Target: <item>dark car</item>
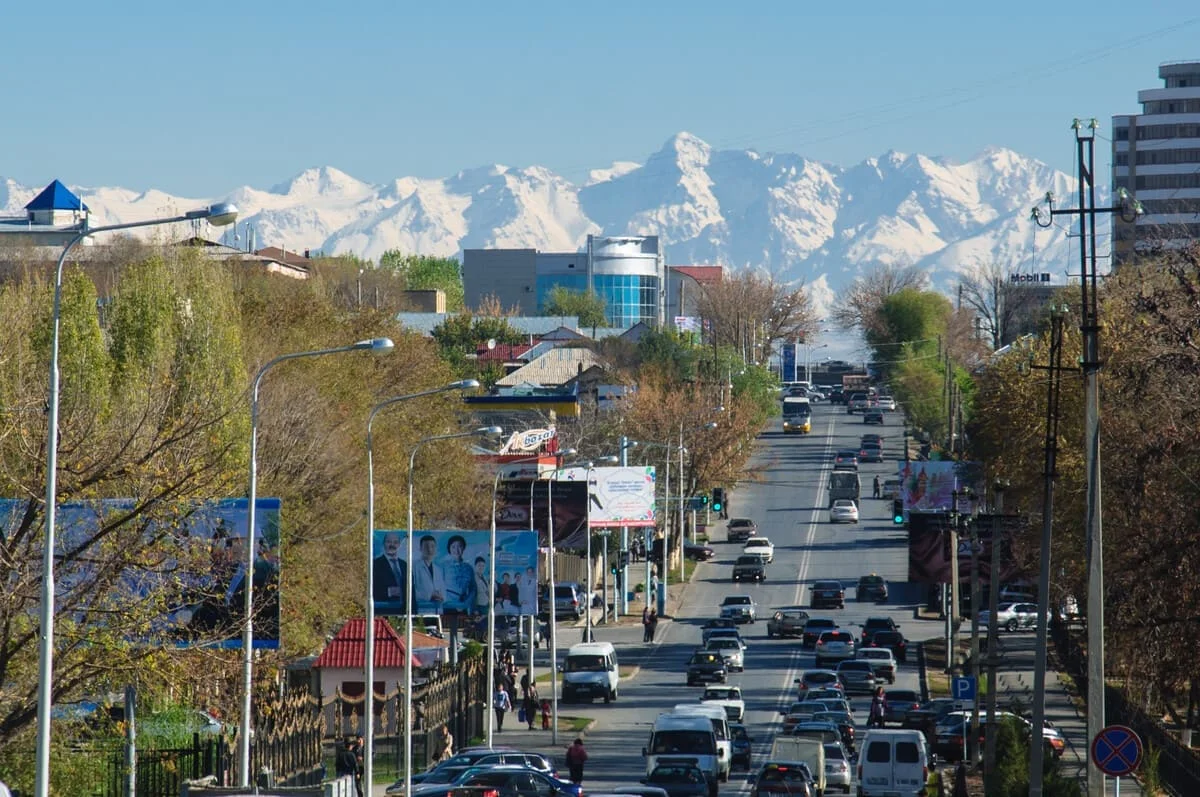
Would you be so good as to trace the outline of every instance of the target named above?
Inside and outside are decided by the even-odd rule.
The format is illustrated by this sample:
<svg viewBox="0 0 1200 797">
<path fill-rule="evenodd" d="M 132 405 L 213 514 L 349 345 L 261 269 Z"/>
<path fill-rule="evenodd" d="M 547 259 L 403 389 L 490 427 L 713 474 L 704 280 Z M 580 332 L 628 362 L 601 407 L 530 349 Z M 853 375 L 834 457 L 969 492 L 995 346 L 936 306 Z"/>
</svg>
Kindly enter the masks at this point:
<svg viewBox="0 0 1200 797">
<path fill-rule="evenodd" d="M 844 589 L 839 581 L 824 580 L 815 582 L 812 587 L 812 595 L 811 604 L 814 609 L 828 607 L 844 609 L 845 605 Z"/>
<path fill-rule="evenodd" d="M 725 682 L 727 674 L 724 658 L 720 653 L 707 651 L 696 651 L 687 663 L 687 685 L 703 684 L 709 682 Z"/>
<path fill-rule="evenodd" d="M 660 758 L 658 764 L 642 782 L 648 785 L 656 786 L 665 790 L 669 797 L 707 797 L 710 791 L 710 786 L 704 772 L 697 765 L 695 758 Z"/>
<path fill-rule="evenodd" d="M 683 549 L 685 558 L 699 562 L 708 561 L 714 558 L 715 554 L 715 550 L 707 545 L 696 543 L 685 542 Z"/>
<path fill-rule="evenodd" d="M 834 467 L 836 470 L 840 466 L 857 468 L 858 460 L 858 450 L 854 449 L 844 449 L 836 452 L 834 459 Z"/>
<path fill-rule="evenodd" d="M 849 752 L 855 751 L 855 732 L 854 721 L 849 713 L 836 711 L 816 712 L 812 718 L 812 722 L 830 722 L 837 727 L 841 735 L 841 742 Z"/>
<path fill-rule="evenodd" d="M 890 649 L 899 663 L 905 663 L 907 659 L 907 643 L 902 634 L 897 630 L 880 630 L 872 633 L 863 646 L 868 647 L 878 647 Z"/>
<path fill-rule="evenodd" d="M 413 797 L 451 797 L 461 787 L 474 787 L 483 786 L 504 793 L 524 795 L 549 794 L 560 794 L 566 797 L 581 797 L 583 791 L 581 786 L 554 777 L 545 773 L 522 766 L 501 765 L 484 769 L 469 769 L 452 784 L 423 784 L 420 789 L 414 788 Z"/>
<path fill-rule="evenodd" d="M 762 797 L 778 795 L 787 795 L 787 797 L 816 797 L 816 784 L 813 775 L 804 762 L 786 764 L 778 763 L 767 764 L 757 775 L 751 777 L 752 790 L 751 797 Z"/>
<path fill-rule="evenodd" d="M 867 645 L 873 633 L 880 631 L 895 631 L 899 628 L 890 617 L 875 616 L 866 618 L 862 625 L 862 631 L 861 640 L 863 645 Z"/>
<path fill-rule="evenodd" d="M 884 460 L 882 447 L 877 445 L 868 445 L 861 446 L 859 454 L 859 461 L 867 463 L 882 463 Z"/>
<path fill-rule="evenodd" d="M 731 723 L 729 727 L 731 742 L 731 767 L 741 766 L 747 773 L 751 767 L 753 738 L 749 736 L 746 726 L 741 723 Z"/>
<path fill-rule="evenodd" d="M 882 425 L 884 422 L 884 416 L 881 410 L 874 408 L 870 408 L 863 411 L 863 424 L 877 424 Z"/>
<path fill-rule="evenodd" d="M 909 711 L 920 709 L 920 696 L 918 692 L 912 690 L 898 689 L 885 690 L 886 708 L 884 722 L 903 723 Z"/>
<path fill-rule="evenodd" d="M 716 629 L 732 629 L 737 630 L 739 625 L 734 619 L 722 617 L 720 618 L 711 618 L 707 620 L 701 625 L 702 639 L 702 644 L 706 645 L 711 632 Z"/>
<path fill-rule="evenodd" d="M 865 433 L 861 436 L 860 447 L 864 447 L 869 445 L 873 445 L 882 448 L 884 439 L 882 435 L 877 433 Z"/>
<path fill-rule="evenodd" d="M 727 525 L 727 539 L 732 542 L 743 542 L 756 534 L 757 530 L 756 524 L 753 520 L 746 518 L 732 518 Z"/>
<path fill-rule="evenodd" d="M 863 601 L 886 602 L 888 598 L 888 588 L 885 580 L 876 574 L 860 576 L 856 590 L 856 599 L 861 602 Z"/>
<path fill-rule="evenodd" d="M 806 624 L 810 618 L 808 612 L 800 607 L 780 607 L 774 611 L 767 624 L 767 638 L 802 636 Z"/>
<path fill-rule="evenodd" d="M 810 618 L 806 623 L 803 630 L 802 643 L 802 648 L 815 648 L 817 642 L 821 633 L 838 628 L 837 623 L 831 619 L 825 618 Z"/>
<path fill-rule="evenodd" d="M 438 763 L 424 772 L 416 773 L 412 776 L 412 782 L 414 786 L 427 781 L 431 783 L 452 783 L 464 772 L 473 767 L 475 763 L 481 759 L 498 754 L 518 752 L 510 747 L 495 747 L 491 748 L 480 746 L 463 749 L 450 758 Z"/>
<path fill-rule="evenodd" d="M 744 580 L 752 580 L 758 582 L 765 580 L 765 561 L 759 556 L 739 556 L 735 561 L 732 571 L 732 581 L 737 582 Z"/>
<path fill-rule="evenodd" d="M 847 401 L 847 397 L 843 389 L 839 387 L 834 387 L 828 394 L 828 401 L 832 404 L 844 405 Z"/>
</svg>

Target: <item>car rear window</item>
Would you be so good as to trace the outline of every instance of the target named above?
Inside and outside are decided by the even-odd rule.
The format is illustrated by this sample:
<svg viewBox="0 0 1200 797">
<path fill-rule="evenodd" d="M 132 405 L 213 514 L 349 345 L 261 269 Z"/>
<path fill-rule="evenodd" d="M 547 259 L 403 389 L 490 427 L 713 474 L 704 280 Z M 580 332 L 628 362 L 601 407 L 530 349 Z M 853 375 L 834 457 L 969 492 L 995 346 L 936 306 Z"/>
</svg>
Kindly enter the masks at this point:
<svg viewBox="0 0 1200 797">
<path fill-rule="evenodd" d="M 837 641 L 838 642 L 849 642 L 853 641 L 853 636 L 847 632 L 837 631 L 835 632 L 827 632 L 821 635 L 821 640 L 827 642 Z"/>
</svg>

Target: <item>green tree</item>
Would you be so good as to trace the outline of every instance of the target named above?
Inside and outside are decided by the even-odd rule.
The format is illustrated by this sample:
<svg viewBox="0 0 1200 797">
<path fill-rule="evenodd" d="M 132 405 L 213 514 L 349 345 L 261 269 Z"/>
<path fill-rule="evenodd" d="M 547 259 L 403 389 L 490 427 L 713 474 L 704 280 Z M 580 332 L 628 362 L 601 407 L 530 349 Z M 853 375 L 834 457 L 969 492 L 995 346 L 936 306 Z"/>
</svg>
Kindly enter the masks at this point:
<svg viewBox="0 0 1200 797">
<path fill-rule="evenodd" d="M 460 312 L 465 306 L 465 295 L 460 263 L 455 259 L 421 255 L 405 254 L 397 250 L 389 250 L 381 256 L 379 268 L 402 275 L 409 290 L 426 290 L 441 289 L 445 292 L 447 312 Z"/>
<path fill-rule="evenodd" d="M 543 311 L 546 315 L 557 316 L 574 316 L 578 317 L 581 328 L 608 327 L 605 300 L 593 291 L 575 291 L 563 286 L 554 286 L 543 301 Z"/>
</svg>

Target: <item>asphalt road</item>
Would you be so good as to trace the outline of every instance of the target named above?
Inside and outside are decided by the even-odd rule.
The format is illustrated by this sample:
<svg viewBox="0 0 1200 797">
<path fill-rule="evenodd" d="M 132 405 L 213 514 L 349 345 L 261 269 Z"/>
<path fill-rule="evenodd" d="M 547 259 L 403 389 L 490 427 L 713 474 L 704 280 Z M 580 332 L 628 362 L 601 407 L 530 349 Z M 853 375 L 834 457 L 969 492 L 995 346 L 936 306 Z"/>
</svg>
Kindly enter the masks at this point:
<svg viewBox="0 0 1200 797">
<path fill-rule="evenodd" d="M 597 704 L 581 709 L 562 704 L 559 711 L 596 717 L 597 725 L 587 736 L 590 759 L 585 783 L 592 793 L 644 777 L 642 751 L 656 716 L 678 704 L 697 701 L 702 689 L 685 685 L 685 662 L 700 641 L 700 623 L 719 614 L 718 606 L 727 594 L 751 594 L 758 605 L 759 623 L 741 628 L 748 644 L 745 673 L 730 674 L 730 683 L 740 685 L 746 702 L 748 730 L 755 741 L 754 767 L 760 766 L 782 721 L 779 712 L 795 694 L 794 681 L 804 670 L 815 666 L 811 651 L 802 651 L 799 640 L 767 640 L 765 626 L 771 607 L 809 603 L 811 582 L 836 577 L 846 586 L 846 609 L 810 611 L 814 616 L 830 616 L 857 635 L 866 616 L 890 615 L 911 640 L 940 634 L 940 623 L 917 624 L 911 619 L 918 596 L 907 591 L 907 534 L 891 524 L 890 501 L 870 499 L 872 477 L 891 477 L 902 454 L 902 415 L 888 413 L 884 427 L 863 425 L 861 415 L 848 415 L 843 407 L 816 406 L 810 436 L 784 435 L 777 429 L 761 436 L 753 463 L 759 479 L 740 484 L 730 495 L 730 517 L 751 517 L 757 522 L 759 535 L 771 538 L 776 553 L 763 584 L 732 584 L 731 563 L 742 546 L 725 542 L 723 522 L 710 529 L 710 540 L 718 556 L 699 567 L 677 618 L 659 629 L 659 644 L 642 646 L 640 626 L 596 629 L 596 639 L 615 642 L 622 663 L 641 664 L 638 674 L 621 685 L 620 700 L 610 705 Z M 837 448 L 856 448 L 865 431 L 878 431 L 885 437 L 885 463 L 859 466 L 864 495 L 859 525 L 828 523 L 828 478 Z M 857 603 L 854 592 L 859 576 L 872 573 L 884 576 L 892 593 L 887 604 Z M 900 668 L 895 688 L 918 688 L 914 656 Z M 865 729 L 870 698 L 858 695 L 851 700 L 860 738 Z M 746 776 L 738 771 L 720 791 L 729 795 L 749 792 Z"/>
</svg>

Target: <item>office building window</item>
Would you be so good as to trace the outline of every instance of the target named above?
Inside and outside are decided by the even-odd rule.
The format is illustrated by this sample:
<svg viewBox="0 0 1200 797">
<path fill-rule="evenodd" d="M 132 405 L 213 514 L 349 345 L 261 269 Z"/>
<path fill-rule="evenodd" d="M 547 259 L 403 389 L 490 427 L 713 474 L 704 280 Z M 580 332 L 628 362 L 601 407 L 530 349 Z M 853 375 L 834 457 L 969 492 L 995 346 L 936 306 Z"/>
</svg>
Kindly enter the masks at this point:
<svg viewBox="0 0 1200 797">
<path fill-rule="evenodd" d="M 606 315 L 610 326 L 625 328 L 643 321 L 654 323 L 657 319 L 658 278 L 652 276 L 630 275 L 594 275 L 595 290 L 606 300 Z"/>
<path fill-rule="evenodd" d="M 587 277 L 585 272 L 576 274 L 566 274 L 538 275 L 536 279 L 536 300 L 539 313 L 544 311 L 546 302 L 552 289 L 559 286 L 575 292 L 583 292 L 587 290 Z"/>
</svg>

